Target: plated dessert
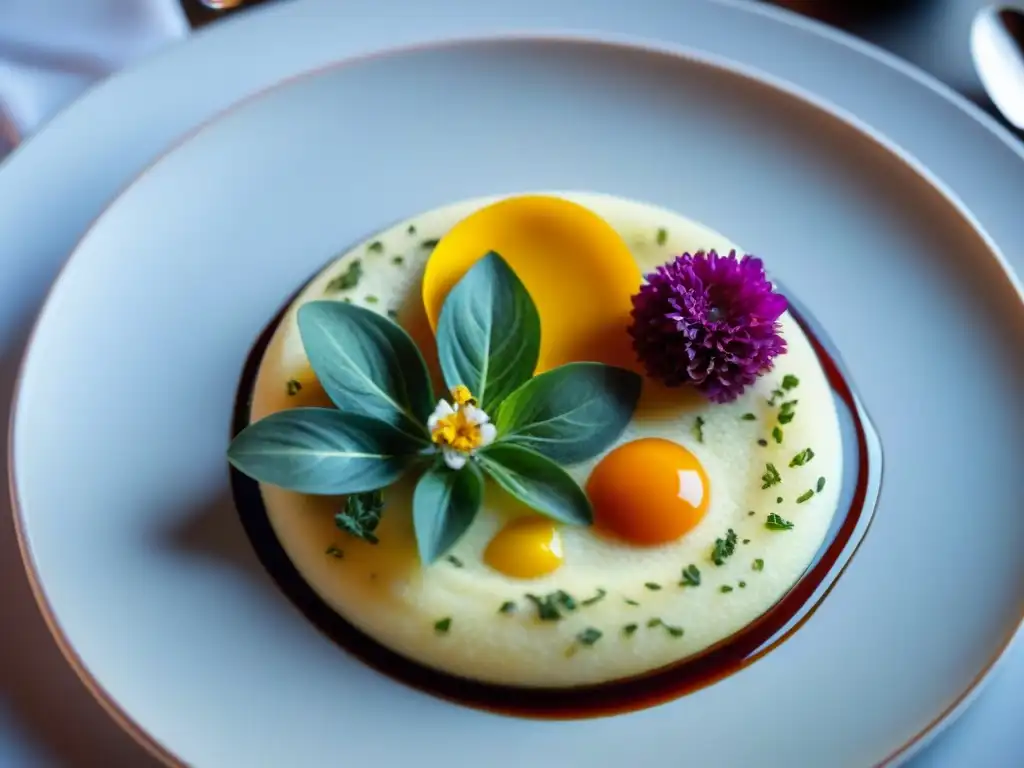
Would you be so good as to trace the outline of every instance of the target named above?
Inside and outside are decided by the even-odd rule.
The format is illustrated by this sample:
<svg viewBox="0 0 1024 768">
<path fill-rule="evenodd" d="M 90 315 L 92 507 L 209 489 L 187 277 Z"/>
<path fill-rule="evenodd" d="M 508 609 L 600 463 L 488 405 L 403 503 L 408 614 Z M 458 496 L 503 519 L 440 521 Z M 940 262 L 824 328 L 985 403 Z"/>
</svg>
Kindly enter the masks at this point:
<svg viewBox="0 0 1024 768">
<path fill-rule="evenodd" d="M 570 689 L 635 679 L 706 656 L 752 626 L 790 592 L 821 551 L 839 507 L 844 468 L 843 441 L 832 385 L 814 346 L 759 261 L 711 231 L 666 210 L 600 194 L 522 196 L 457 203 L 399 223 L 335 260 L 290 302 L 260 356 L 245 426 L 230 444 L 229 460 L 238 472 L 259 482 L 262 503 L 277 540 L 302 578 L 340 617 L 386 649 L 430 669 L 479 683 L 545 689 Z"/>
</svg>

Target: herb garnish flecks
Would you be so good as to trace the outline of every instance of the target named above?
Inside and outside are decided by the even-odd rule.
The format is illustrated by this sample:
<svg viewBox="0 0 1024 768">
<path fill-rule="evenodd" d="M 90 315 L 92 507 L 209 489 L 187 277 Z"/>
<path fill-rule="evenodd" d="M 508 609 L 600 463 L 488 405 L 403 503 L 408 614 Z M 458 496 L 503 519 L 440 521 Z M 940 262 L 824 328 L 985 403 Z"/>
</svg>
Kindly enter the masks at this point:
<svg viewBox="0 0 1024 768">
<path fill-rule="evenodd" d="M 789 464 L 790 469 L 791 468 L 803 466 L 814 458 L 815 455 L 812 449 L 808 447 L 797 453 L 792 459 Z"/>
<path fill-rule="evenodd" d="M 767 463 L 765 472 L 762 476 L 762 489 L 766 489 L 778 484 L 781 483 L 781 476 L 773 463 Z"/>
<path fill-rule="evenodd" d="M 682 569 L 682 580 L 679 582 L 680 586 L 699 586 L 701 583 L 701 574 L 697 566 L 693 564 L 691 564 Z"/>
<path fill-rule="evenodd" d="M 326 292 L 331 293 L 350 289 L 357 286 L 363 275 L 362 263 L 360 259 L 352 259 L 345 271 L 328 282 L 325 288 Z"/>
<path fill-rule="evenodd" d="M 371 544 L 380 543 L 375 532 L 380 521 L 384 506 L 383 492 L 378 490 L 368 492 L 352 494 L 347 497 L 344 509 L 335 515 L 335 523 L 339 529 Z"/>
<path fill-rule="evenodd" d="M 789 530 L 793 528 L 794 524 L 775 513 L 769 513 L 764 526 L 770 530 Z"/>
<path fill-rule="evenodd" d="M 734 554 L 738 539 L 738 537 L 734 530 L 730 528 L 727 532 L 726 538 L 717 538 L 710 557 L 716 566 L 720 566 L 724 564 L 727 558 Z"/>
</svg>

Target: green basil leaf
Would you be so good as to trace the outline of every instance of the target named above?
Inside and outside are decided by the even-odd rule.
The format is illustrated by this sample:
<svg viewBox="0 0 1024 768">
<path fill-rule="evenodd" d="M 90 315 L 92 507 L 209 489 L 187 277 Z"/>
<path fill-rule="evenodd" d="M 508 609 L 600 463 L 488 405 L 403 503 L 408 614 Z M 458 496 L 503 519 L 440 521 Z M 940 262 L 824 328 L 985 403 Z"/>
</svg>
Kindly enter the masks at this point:
<svg viewBox="0 0 1024 768">
<path fill-rule="evenodd" d="M 228 461 L 240 471 L 258 481 L 309 494 L 326 495 L 361 493 L 384 487 L 398 479 L 421 445 L 385 422 L 356 414 L 343 413 L 334 409 L 309 407 L 280 411 L 249 425 L 234 438 L 228 450 Z"/>
<path fill-rule="evenodd" d="M 613 444 L 620 436 L 630 420 L 640 397 L 642 381 L 639 375 L 629 370 L 592 362 L 579 362 L 567 364 L 545 372 L 529 380 L 502 402 L 496 417 L 496 425 L 500 439 L 523 445 L 561 464 L 570 464 L 592 458 Z"/>
<path fill-rule="evenodd" d="M 505 490 L 522 503 L 540 513 L 559 521 L 572 524 L 589 525 L 593 517 L 591 505 L 584 492 L 567 472 L 551 460 L 527 448 L 515 444 L 497 442 L 484 449 L 478 455 L 484 470 Z"/>
<path fill-rule="evenodd" d="M 435 405 L 427 367 L 414 342 L 402 328 L 388 319 L 362 307 L 335 301 L 311 301 L 298 309 L 298 325 L 304 348 L 314 372 L 328 395 L 341 411 L 361 414 L 389 423 L 401 431 L 428 441 L 425 424 Z"/>
<path fill-rule="evenodd" d="M 451 548 L 469 528 L 481 505 L 483 493 L 483 479 L 480 469 L 472 461 L 459 470 L 452 470 L 439 463 L 425 473 L 418 482 L 413 495 L 413 522 L 421 562 L 425 565 L 431 564 Z"/>
<path fill-rule="evenodd" d="M 491 251 L 472 266 L 449 293 L 442 308 L 437 329 L 438 354 L 445 381 L 449 388 L 459 385 L 467 386 L 484 410 L 495 407 L 533 374 L 539 356 L 541 328 L 539 314 L 526 288 L 500 255 Z"/>
</svg>

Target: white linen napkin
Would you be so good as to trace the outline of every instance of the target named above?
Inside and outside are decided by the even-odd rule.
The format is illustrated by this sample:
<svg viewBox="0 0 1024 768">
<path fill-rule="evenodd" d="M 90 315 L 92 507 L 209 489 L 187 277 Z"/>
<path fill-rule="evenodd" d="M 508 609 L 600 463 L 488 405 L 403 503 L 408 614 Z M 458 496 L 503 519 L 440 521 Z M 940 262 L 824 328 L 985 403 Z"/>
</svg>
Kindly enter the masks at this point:
<svg viewBox="0 0 1024 768">
<path fill-rule="evenodd" d="M 177 0 L 0 0 L 0 148 L 3 143 L 3 112 L 16 132 L 25 137 L 94 83 L 135 60 L 188 33 L 189 26 Z"/>
</svg>

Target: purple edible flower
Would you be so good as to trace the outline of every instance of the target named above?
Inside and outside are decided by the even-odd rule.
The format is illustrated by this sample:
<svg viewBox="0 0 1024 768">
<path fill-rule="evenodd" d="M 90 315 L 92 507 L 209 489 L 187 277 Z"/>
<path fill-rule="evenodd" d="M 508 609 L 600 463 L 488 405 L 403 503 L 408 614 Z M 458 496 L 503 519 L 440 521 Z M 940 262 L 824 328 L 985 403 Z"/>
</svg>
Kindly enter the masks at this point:
<svg viewBox="0 0 1024 768">
<path fill-rule="evenodd" d="M 723 403 L 734 400 L 761 375 L 773 369 L 773 358 L 786 352 L 786 342 L 781 338 L 778 319 L 788 306 L 785 297 L 775 292 L 764 271 L 762 261 L 747 254 L 738 259 L 734 251 L 725 257 L 713 251 L 682 254 L 645 277 L 645 283 L 633 297 L 632 323 L 629 329 L 634 348 L 650 377 L 659 379 L 669 386 L 692 385 L 714 402 Z"/>
</svg>

